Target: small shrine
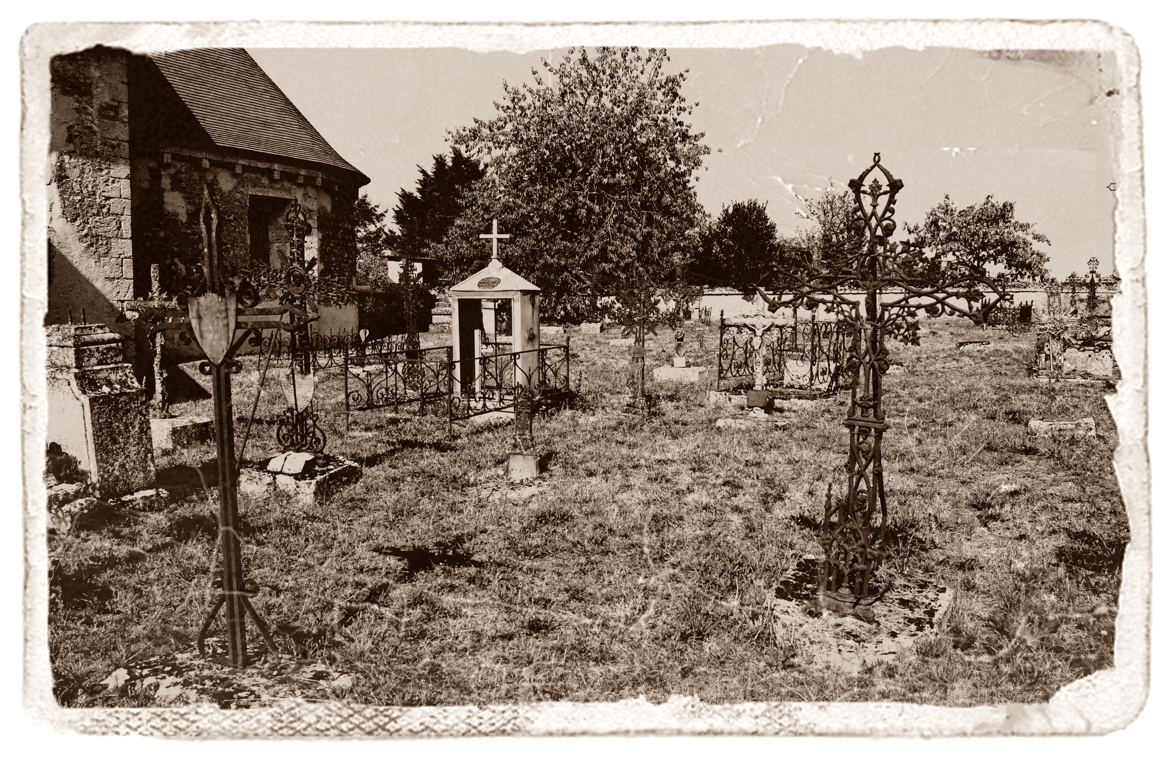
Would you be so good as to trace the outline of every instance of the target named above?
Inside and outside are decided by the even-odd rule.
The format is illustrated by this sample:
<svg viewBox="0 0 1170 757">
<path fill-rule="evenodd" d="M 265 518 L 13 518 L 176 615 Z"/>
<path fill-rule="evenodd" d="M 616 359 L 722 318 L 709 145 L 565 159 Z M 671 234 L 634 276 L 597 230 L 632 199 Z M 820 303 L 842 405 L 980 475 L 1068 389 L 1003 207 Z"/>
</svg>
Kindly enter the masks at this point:
<svg viewBox="0 0 1170 757">
<path fill-rule="evenodd" d="M 535 390 L 539 377 L 539 314 L 540 288 L 504 266 L 498 255 L 498 240 L 511 238 L 509 234 L 499 234 L 497 222 L 493 219 L 492 234 L 481 234 L 480 238 L 492 240 L 492 257 L 487 266 L 449 289 L 451 312 L 452 360 L 458 367 L 453 376 L 455 394 L 468 394 L 475 391 L 477 375 L 477 359 L 501 337 L 496 334 L 496 304 L 501 301 L 510 301 L 511 342 L 509 352 L 516 353 L 516 385 L 525 384 L 529 390 Z"/>
</svg>

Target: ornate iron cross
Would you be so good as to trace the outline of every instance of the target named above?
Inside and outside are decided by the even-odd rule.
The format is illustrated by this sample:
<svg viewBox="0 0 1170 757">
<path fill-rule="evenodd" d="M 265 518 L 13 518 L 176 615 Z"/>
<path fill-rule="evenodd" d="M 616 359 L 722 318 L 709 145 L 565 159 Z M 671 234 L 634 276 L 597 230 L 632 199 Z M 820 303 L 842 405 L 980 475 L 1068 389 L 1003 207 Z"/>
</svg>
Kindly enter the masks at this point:
<svg viewBox="0 0 1170 757">
<path fill-rule="evenodd" d="M 874 153 L 872 165 L 848 183 L 856 203 L 852 223 L 865 237 L 858 250 L 839 250 L 832 260 L 818 262 L 812 270 L 780 271 L 775 286 L 779 296 L 758 290 L 773 311 L 792 306 L 823 307 L 846 323 L 852 335 L 846 367 L 852 376 L 851 402 L 845 422 L 849 435 L 845 496 L 834 498 L 829 487 L 820 539 L 824 552 L 820 581 L 822 605 L 864 616 L 883 590 L 874 578 L 887 552 L 886 546 L 888 518 L 881 450 L 882 437 L 888 426 L 882 393 L 883 378 L 890 364 L 885 338 L 918 344 L 917 313 L 962 315 L 979 323 L 1009 293 L 982 269 L 962 262 L 945 263 L 912 244 L 892 242 L 896 199 L 904 184 L 880 164 L 880 153 Z M 998 296 L 986 300 L 984 290 L 989 289 Z M 860 290 L 861 296 L 847 294 L 848 290 Z"/>
<path fill-rule="evenodd" d="M 214 412 L 214 432 L 216 447 L 220 542 L 222 563 L 220 577 L 213 582 L 219 592 L 198 633 L 197 646 L 203 653 L 206 635 L 220 608 L 224 608 L 230 664 L 239 667 L 247 666 L 246 619 L 251 616 L 271 653 L 276 651 L 268 629 L 248 598 L 255 594 L 255 588 L 244 580 L 237 497 L 238 465 L 235 444 L 231 375 L 241 370 L 241 363 L 234 357 L 245 344 L 260 345 L 263 330 L 293 331 L 303 326 L 301 312 L 284 304 L 261 308 L 259 290 L 248 278 L 227 275 L 218 246 L 218 210 L 205 186 L 199 219 L 202 242 L 202 262 L 189 267 L 178 265 L 179 284 L 178 309 L 154 307 L 145 315 L 151 333 L 178 328 L 181 340 L 189 342 L 193 336 L 205 358 L 199 365 L 200 372 L 211 377 Z"/>
<path fill-rule="evenodd" d="M 285 225 L 289 239 L 289 255 L 284 271 L 283 289 L 279 301 L 287 310 L 290 322 L 289 349 L 289 371 L 285 386 L 289 407 L 278 421 L 276 432 L 278 442 L 284 451 L 302 451 L 323 452 L 326 442 L 326 436 L 318 424 L 314 403 L 315 383 L 312 336 L 309 324 L 318 317 L 312 310 L 309 299 L 312 283 L 311 273 L 317 262 L 316 258 L 305 261 L 306 236 L 311 229 L 306 213 L 296 197 L 291 202 L 285 216 Z"/>
</svg>

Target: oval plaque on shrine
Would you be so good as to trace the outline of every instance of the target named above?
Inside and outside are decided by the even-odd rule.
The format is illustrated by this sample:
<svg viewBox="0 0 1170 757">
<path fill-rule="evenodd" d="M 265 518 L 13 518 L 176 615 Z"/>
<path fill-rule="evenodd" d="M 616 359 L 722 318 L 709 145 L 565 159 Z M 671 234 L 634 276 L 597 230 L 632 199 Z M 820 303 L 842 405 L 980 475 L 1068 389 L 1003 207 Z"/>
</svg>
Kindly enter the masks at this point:
<svg viewBox="0 0 1170 757">
<path fill-rule="evenodd" d="M 501 279 L 494 276 L 488 276 L 482 278 L 477 281 L 477 287 L 481 289 L 493 289 L 501 283 Z"/>
</svg>

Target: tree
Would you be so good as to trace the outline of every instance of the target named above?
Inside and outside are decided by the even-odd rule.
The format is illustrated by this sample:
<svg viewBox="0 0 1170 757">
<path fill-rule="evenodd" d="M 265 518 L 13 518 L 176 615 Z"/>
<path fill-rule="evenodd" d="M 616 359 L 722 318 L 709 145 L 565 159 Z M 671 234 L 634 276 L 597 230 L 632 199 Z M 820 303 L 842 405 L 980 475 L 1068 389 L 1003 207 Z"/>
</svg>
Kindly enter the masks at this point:
<svg viewBox="0 0 1170 757">
<path fill-rule="evenodd" d="M 946 194 L 943 201 L 928 211 L 923 223 L 908 226 L 906 230 L 913 246 L 921 250 L 920 266 L 923 274 L 938 277 L 961 271 L 978 271 L 1003 283 L 1022 278 L 1041 279 L 1047 274 L 1048 255 L 1035 245 L 1050 243 L 1048 238 L 1036 230 L 1035 224 L 1016 219 L 1014 203 L 1010 201 L 997 202 L 989 194 L 981 203 L 960 208 Z"/>
<path fill-rule="evenodd" d="M 383 289 L 389 283 L 386 262 L 383 256 L 392 248 L 394 235 L 385 224 L 387 211 L 379 205 L 370 200 L 363 191 L 354 205 L 355 230 L 357 253 L 356 274 L 359 282 Z"/>
<path fill-rule="evenodd" d="M 758 285 L 766 285 L 772 271 L 783 259 L 795 254 L 792 246 L 778 237 L 775 223 L 767 216 L 766 203 L 750 200 L 723 207 L 718 219 L 704 228 L 698 255 L 691 269 L 694 280 L 706 284 L 732 287 L 752 293 Z"/>
<path fill-rule="evenodd" d="M 855 202 L 853 194 L 849 189 L 836 190 L 831 183 L 829 188 L 816 200 L 800 197 L 805 209 L 797 214 L 813 222 L 812 227 L 799 230 L 796 239 L 796 245 L 803 255 L 797 264 L 807 267 L 830 269 L 840 267 L 846 254 L 860 249 L 866 240 L 863 230 L 854 224 Z"/>
<path fill-rule="evenodd" d="M 473 199 L 432 254 L 452 263 L 452 279 L 484 263 L 486 248 L 478 238 L 495 217 L 512 236 L 503 253 L 507 263 L 543 289 L 543 309 L 556 319 L 579 320 L 600 314 L 602 298 L 615 297 L 619 307 L 646 299 L 632 294 L 636 291 L 683 290 L 681 284 L 697 246 L 701 211 L 691 179 L 710 150 L 686 120 L 695 107 L 681 94 L 686 72 L 668 74 L 664 69 L 669 60 L 664 50 L 599 48 L 593 53 L 573 48 L 556 64 L 542 60 L 542 70 L 533 69 L 533 81 L 515 87 L 505 83 L 503 100 L 496 103 L 496 116 L 452 133 L 452 144 L 486 163 L 488 172 L 473 191 Z M 648 324 L 659 316 L 636 307 Z"/>
<path fill-rule="evenodd" d="M 1017 219 L 1013 201 L 998 202 L 990 195 L 978 204 L 959 208 L 947 194 L 943 201 L 929 210 L 921 223 L 906 226 L 908 245 L 917 252 L 905 262 L 924 280 L 939 281 L 965 274 L 978 274 L 991 279 L 998 287 L 1020 278 L 1044 281 L 1047 276 L 1047 254 L 1036 246 L 1049 244 L 1048 238 L 1037 230 L 1034 224 Z M 800 231 L 797 242 L 807 253 L 809 270 L 838 270 L 845 257 L 859 249 L 865 240 L 864 229 L 855 222 L 855 201 L 851 191 L 827 192 L 815 201 L 805 201 L 808 218 L 814 222 L 813 228 Z M 1007 290 L 993 291 L 985 306 L 988 311 L 1002 300 Z"/>
<path fill-rule="evenodd" d="M 484 170 L 478 161 L 468 157 L 456 147 L 449 156 L 441 154 L 434 154 L 430 171 L 418 165 L 419 176 L 413 191 L 403 188 L 398 193 L 393 218 L 398 230 L 393 239 L 393 249 L 401 255 L 418 256 L 430 246 L 441 242 L 474 194 L 471 190 L 484 175 Z"/>
</svg>

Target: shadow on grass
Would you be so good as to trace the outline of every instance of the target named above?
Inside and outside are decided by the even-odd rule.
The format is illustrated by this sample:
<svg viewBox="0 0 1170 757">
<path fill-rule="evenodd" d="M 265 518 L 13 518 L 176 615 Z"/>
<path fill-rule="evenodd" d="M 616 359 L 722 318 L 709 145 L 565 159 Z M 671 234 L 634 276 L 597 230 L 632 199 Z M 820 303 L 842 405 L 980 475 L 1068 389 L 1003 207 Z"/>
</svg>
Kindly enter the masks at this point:
<svg viewBox="0 0 1170 757">
<path fill-rule="evenodd" d="M 1088 530 L 1079 529 L 1068 532 L 1070 542 L 1057 547 L 1055 551 L 1056 558 L 1066 565 L 1094 573 L 1116 573 L 1121 570 L 1124 558 L 1127 541 L 1117 536 L 1104 536 Z"/>
<path fill-rule="evenodd" d="M 205 483 L 209 489 L 214 489 L 217 485 L 218 469 L 216 459 L 206 461 L 197 467 L 191 465 L 183 464 L 175 465 L 161 469 L 156 474 L 156 486 L 167 490 L 177 496 L 185 496 L 193 492 L 202 491 Z"/>
<path fill-rule="evenodd" d="M 402 573 L 404 580 L 412 580 L 419 574 L 440 566 L 449 567 L 482 567 L 483 563 L 473 558 L 462 546 L 462 539 L 450 542 L 440 543 L 432 547 L 413 546 L 405 547 L 383 546 L 374 547 L 373 551 L 378 554 L 403 560 L 405 564 Z"/>
</svg>

